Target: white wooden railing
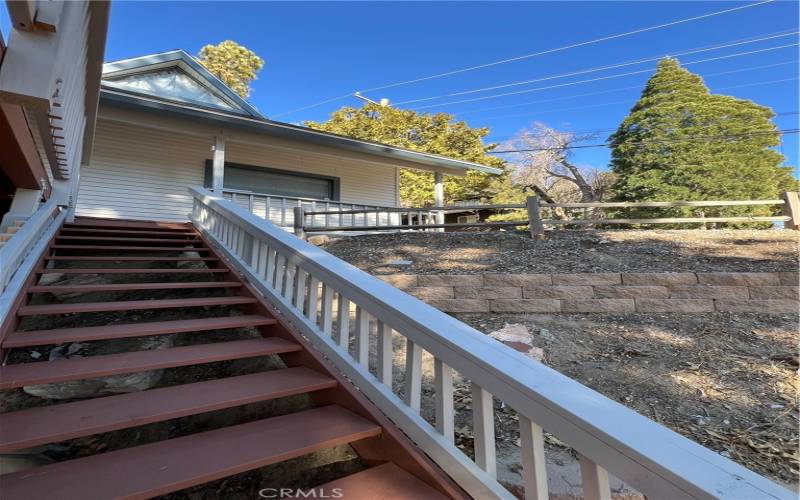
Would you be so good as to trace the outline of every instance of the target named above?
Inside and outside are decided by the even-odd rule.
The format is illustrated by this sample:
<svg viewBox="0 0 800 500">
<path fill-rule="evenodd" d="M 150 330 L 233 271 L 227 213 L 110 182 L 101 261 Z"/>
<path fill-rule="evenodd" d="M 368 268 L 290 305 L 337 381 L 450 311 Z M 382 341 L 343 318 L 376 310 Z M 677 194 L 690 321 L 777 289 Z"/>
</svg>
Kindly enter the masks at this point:
<svg viewBox="0 0 800 500">
<path fill-rule="evenodd" d="M 527 498 L 547 498 L 543 429 L 574 448 L 580 456 L 585 499 L 610 499 L 609 472 L 651 498 L 795 498 L 794 494 L 751 471 L 613 401 L 571 379 L 491 339 L 463 323 L 377 279 L 226 200 L 200 188 L 193 188 L 193 223 L 239 273 L 245 277 L 349 380 L 471 496 L 480 499 L 513 497 L 496 479 L 494 408 L 496 400 L 517 411 L 520 425 L 522 468 Z M 474 460 L 454 445 L 453 377 L 456 372 L 471 383 L 474 444 Z M 420 416 L 421 401 L 422 359 L 424 350 L 435 359 L 435 426 Z M 406 342 L 402 398 L 392 390 L 393 338 L 398 335 Z"/>
<path fill-rule="evenodd" d="M 52 198 L 40 206 L 34 214 L 29 217 L 23 225 L 0 249 L 0 293 L 4 292 L 7 286 L 25 258 L 47 229 L 60 214 L 55 198 Z"/>
<path fill-rule="evenodd" d="M 224 198 L 232 201 L 243 208 L 264 219 L 285 228 L 295 228 L 295 208 L 300 207 L 309 212 L 323 211 L 327 213 L 305 218 L 304 223 L 306 227 L 337 227 L 342 226 L 350 228 L 365 227 L 371 229 L 375 226 L 391 226 L 401 224 L 401 213 L 394 207 L 346 203 L 337 201 L 286 196 L 240 190 L 224 189 L 222 193 Z M 429 209 L 411 209 L 410 217 L 418 226 L 434 222 L 435 213 Z"/>
</svg>

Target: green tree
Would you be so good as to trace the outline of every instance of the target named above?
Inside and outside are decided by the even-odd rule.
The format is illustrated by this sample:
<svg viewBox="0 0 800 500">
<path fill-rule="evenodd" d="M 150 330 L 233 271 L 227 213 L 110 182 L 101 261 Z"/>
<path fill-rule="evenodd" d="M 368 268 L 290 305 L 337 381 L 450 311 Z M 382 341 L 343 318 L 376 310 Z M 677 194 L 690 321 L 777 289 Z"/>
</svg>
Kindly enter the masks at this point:
<svg viewBox="0 0 800 500">
<path fill-rule="evenodd" d="M 749 101 L 728 96 L 711 94 L 701 78 L 683 68 L 675 58 L 664 58 L 659 62 L 657 70 L 647 83 L 638 101 L 610 139 L 612 150 L 611 170 L 617 177 L 612 189 L 617 201 L 730 200 L 775 199 L 781 190 L 791 189 L 795 184 L 789 167 L 783 167 L 784 156 L 773 148 L 781 143 L 772 119 L 775 115 L 771 109 Z M 740 207 L 718 208 L 703 208 L 704 215 L 767 214 L 771 209 L 767 207 Z M 639 210 L 639 215 L 666 214 L 676 216 L 697 214 L 699 209 Z M 631 215 L 637 215 L 635 211 L 627 211 Z"/>
<path fill-rule="evenodd" d="M 334 112 L 326 122 L 306 122 L 307 127 L 360 139 L 383 143 L 411 150 L 419 151 L 477 163 L 488 166 L 502 168 L 504 160 L 486 155 L 495 145 L 484 145 L 483 139 L 490 131 L 486 128 L 471 128 L 464 122 L 454 121 L 454 116 L 444 113 L 430 114 L 367 103 L 362 108 L 344 107 Z M 444 176 L 445 203 L 466 199 L 489 199 L 497 182 L 496 176 L 470 170 L 465 176 Z M 431 206 L 434 198 L 434 182 L 432 173 L 418 170 L 400 169 L 401 180 L 400 187 L 401 202 L 406 206 Z"/>
<path fill-rule="evenodd" d="M 244 98 L 248 97 L 251 91 L 250 82 L 257 78 L 257 74 L 262 68 L 265 61 L 252 51 L 230 40 L 226 40 L 216 45 L 205 45 L 199 52 L 198 59 L 207 69 L 239 95 Z"/>
</svg>

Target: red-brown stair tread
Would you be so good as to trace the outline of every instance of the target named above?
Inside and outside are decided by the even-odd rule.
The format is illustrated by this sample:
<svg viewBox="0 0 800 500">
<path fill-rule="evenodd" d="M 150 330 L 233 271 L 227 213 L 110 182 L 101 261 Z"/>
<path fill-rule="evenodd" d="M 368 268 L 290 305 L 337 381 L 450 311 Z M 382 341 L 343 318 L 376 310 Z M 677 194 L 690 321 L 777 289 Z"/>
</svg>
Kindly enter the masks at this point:
<svg viewBox="0 0 800 500">
<path fill-rule="evenodd" d="M 172 262 L 195 261 L 218 261 L 219 259 L 215 257 L 166 257 L 144 256 L 88 256 L 84 255 L 76 256 L 62 256 L 46 256 L 44 260 L 55 261 L 100 261 L 123 262 Z"/>
<path fill-rule="evenodd" d="M 132 427 L 175 418 L 330 388 L 336 385 L 336 380 L 304 367 L 296 367 L 194 383 L 24 410 L 3 414 L 3 424 L 0 428 L 0 452 L 6 452 L 59 441 Z"/>
<path fill-rule="evenodd" d="M 185 289 L 202 288 L 237 288 L 241 287 L 241 282 L 225 281 L 211 281 L 209 282 L 178 282 L 156 283 L 133 283 L 111 284 L 69 285 L 35 285 L 28 288 L 28 293 L 51 293 L 74 292 L 105 292 L 139 290 Z"/>
<path fill-rule="evenodd" d="M 231 297 L 223 296 L 221 297 L 209 297 L 178 299 L 97 302 L 83 303 L 54 304 L 23 306 L 18 309 L 18 316 L 93 312 L 118 311 L 190 307 L 224 305 L 250 304 L 256 302 L 256 298 L 237 296 Z"/>
<path fill-rule="evenodd" d="M 92 233 L 114 235 L 114 234 L 123 235 L 174 235 L 179 237 L 182 236 L 196 236 L 197 233 L 190 231 L 173 231 L 169 232 L 138 229 L 116 229 L 94 228 L 84 228 L 64 227 L 60 232 L 60 234 L 69 233 L 67 234 L 80 233 Z"/>
<path fill-rule="evenodd" d="M 316 495 L 309 498 L 337 498 L 336 494 L 347 500 L 444 500 L 448 498 L 393 463 L 386 463 L 325 484 L 314 488 Z"/>
<path fill-rule="evenodd" d="M 52 246 L 53 249 L 76 250 L 107 251 L 112 250 L 135 251 L 158 252 L 178 252 L 182 251 L 199 252 L 207 252 L 211 250 L 206 247 L 195 247 L 191 246 L 183 247 L 143 246 L 114 246 L 110 245 L 106 246 L 82 245 L 65 245 L 57 244 Z"/>
<path fill-rule="evenodd" d="M 3 497 L 14 499 L 28 499 L 51 498 L 64 500 L 148 498 L 297 457 L 314 451 L 380 435 L 380 427 L 349 411 L 337 406 L 328 406 L 320 408 L 224 428 L 17 472 L 2 476 Z"/>
<path fill-rule="evenodd" d="M 198 243 L 202 241 L 196 237 L 176 238 L 148 238 L 126 237 L 106 237 L 84 236 L 62 236 L 60 235 L 55 238 L 58 240 L 73 240 L 96 241 L 102 242 L 106 241 L 145 242 L 172 243 L 179 243 L 183 244 L 196 242 Z"/>
<path fill-rule="evenodd" d="M 264 339 L 244 340 L 123 353 L 53 361 L 7 365 L 0 367 L 0 390 L 50 383 L 175 367 L 299 351 L 301 347 L 297 344 L 278 338 L 262 338 Z"/>
<path fill-rule="evenodd" d="M 197 319 L 150 322 L 101 326 L 30 331 L 17 331 L 10 334 L 1 345 L 6 348 L 69 343 L 143 336 L 191 332 L 271 325 L 276 323 L 275 319 L 259 315 L 240 315 Z"/>
<path fill-rule="evenodd" d="M 45 269 L 39 272 L 42 274 L 131 274 L 177 274 L 184 273 L 189 274 L 212 273 L 226 273 L 230 270 L 225 268 L 191 269 L 171 269 L 167 268 L 163 269 L 153 268 L 138 268 L 134 269 L 130 268 L 106 268 L 102 269 L 80 268 L 70 268 L 68 269 Z"/>
</svg>

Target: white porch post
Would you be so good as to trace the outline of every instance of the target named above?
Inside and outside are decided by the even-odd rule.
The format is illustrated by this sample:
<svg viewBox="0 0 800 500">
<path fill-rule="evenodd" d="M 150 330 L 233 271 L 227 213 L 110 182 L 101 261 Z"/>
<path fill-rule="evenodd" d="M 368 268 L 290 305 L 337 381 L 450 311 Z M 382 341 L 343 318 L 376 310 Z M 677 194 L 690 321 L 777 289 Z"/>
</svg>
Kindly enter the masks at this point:
<svg viewBox="0 0 800 500">
<path fill-rule="evenodd" d="M 225 146 L 225 141 L 224 136 L 218 134 L 215 138 L 215 142 L 213 148 L 212 182 L 212 190 L 216 193 L 221 193 L 224 183 Z"/>
<path fill-rule="evenodd" d="M 443 176 L 442 172 L 438 171 L 434 173 L 434 203 L 435 207 L 440 207 L 444 206 L 444 193 Z M 445 224 L 445 215 L 444 211 L 436 211 L 436 224 Z M 444 227 L 436 230 L 439 231 L 444 231 Z"/>
</svg>

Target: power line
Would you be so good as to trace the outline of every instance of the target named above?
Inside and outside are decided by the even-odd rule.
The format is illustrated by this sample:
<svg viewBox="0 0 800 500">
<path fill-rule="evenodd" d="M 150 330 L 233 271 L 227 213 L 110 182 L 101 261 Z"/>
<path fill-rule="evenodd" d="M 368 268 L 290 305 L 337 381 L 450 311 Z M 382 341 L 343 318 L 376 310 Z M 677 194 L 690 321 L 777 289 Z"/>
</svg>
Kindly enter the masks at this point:
<svg viewBox="0 0 800 500">
<path fill-rule="evenodd" d="M 592 108 L 625 103 L 630 103 L 630 100 L 621 100 L 619 101 L 615 101 L 603 103 L 555 109 L 539 111 L 535 113 L 526 113 L 506 115 L 495 116 L 483 118 L 483 120 L 489 120 L 505 118 L 510 118 L 530 116 L 535 116 L 548 113 Z M 725 90 L 778 83 L 789 81 L 798 80 L 798 77 L 789 78 L 767 81 L 724 87 L 709 89 L 716 91 Z"/>
<path fill-rule="evenodd" d="M 662 24 L 639 29 L 555 48 L 536 52 L 483 64 L 418 78 L 365 89 L 361 92 L 370 92 L 439 78 L 490 67 L 562 51 L 606 41 L 673 26 L 745 9 L 769 3 L 775 0 L 767 0 L 760 2 L 746 5 L 674 21 Z"/>
<path fill-rule="evenodd" d="M 518 91 L 473 98 L 423 106 L 413 107 L 409 109 L 418 110 L 439 107 L 469 102 L 473 102 L 509 96 L 529 93 L 544 90 L 582 84 L 645 73 L 653 72 L 657 68 L 650 68 L 648 69 L 599 77 L 543 87 Z M 684 66 L 726 59 L 771 51 L 791 47 L 798 46 L 798 42 L 779 46 L 726 55 L 684 63 L 681 64 Z"/>
<path fill-rule="evenodd" d="M 361 90 L 362 93 L 370 92 L 415 83 L 494 66 L 579 47 L 650 31 L 677 25 L 746 9 L 774 2 L 775 0 L 766 0 L 759 2 L 714 12 L 635 30 L 560 47 L 527 54 L 511 58 L 437 74 Z M 313 104 L 274 115 L 276 117 L 281 117 L 305 110 L 310 109 L 332 102 L 351 97 L 352 93 L 323 100 Z"/>
<path fill-rule="evenodd" d="M 634 89 L 641 89 L 643 85 L 630 86 L 607 90 L 573 95 L 534 101 L 529 101 L 521 103 L 490 107 L 456 113 L 460 116 L 482 112 L 523 106 L 571 99 L 581 97 L 598 95 L 617 92 Z M 761 65 L 721 72 L 709 73 L 701 76 L 705 78 L 750 71 L 786 65 L 798 63 L 798 59 L 789 61 L 765 65 Z"/>
<path fill-rule="evenodd" d="M 568 130 L 562 131 L 566 133 L 585 135 L 592 135 L 607 132 L 617 131 L 618 127 L 608 127 L 610 128 L 598 129 Z M 513 139 L 518 136 L 516 134 L 512 136 L 496 137 L 489 137 L 485 138 L 486 141 L 496 143 Z M 775 114 L 775 117 L 791 116 L 800 114 L 798 111 L 792 111 L 790 112 L 780 112 Z M 536 138 L 541 137 L 546 137 L 548 134 L 529 134 L 524 137 Z M 581 142 L 592 138 L 591 136 L 584 139 L 579 139 L 576 141 Z"/>
<path fill-rule="evenodd" d="M 563 78 L 641 64 L 656 61 L 668 56 L 676 57 L 689 55 L 742 45 L 754 43 L 798 34 L 798 31 L 777 34 L 773 33 L 762 37 L 748 40 L 737 40 L 710 47 L 706 46 L 675 53 L 662 54 L 658 56 L 605 66 L 594 67 L 587 69 L 532 79 L 519 81 L 475 89 L 461 91 L 429 97 L 413 99 L 394 103 L 395 106 L 452 97 L 529 84 L 549 80 Z"/>
<path fill-rule="evenodd" d="M 737 134 L 718 136 L 699 136 L 691 138 L 681 139 L 671 139 L 655 141 L 639 141 L 626 143 L 626 145 L 640 145 L 682 142 L 699 142 L 708 140 L 745 138 L 765 135 L 776 134 L 782 135 L 799 133 L 800 129 L 787 129 L 785 130 L 780 130 L 764 132 L 756 132 L 744 134 Z M 611 143 L 603 143 L 601 144 L 596 144 L 576 146 L 554 147 L 546 148 L 536 148 L 509 150 L 489 151 L 488 154 L 502 154 L 528 152 L 553 151 L 557 151 L 565 149 L 580 149 L 604 147 L 608 147 L 612 145 Z"/>
</svg>

